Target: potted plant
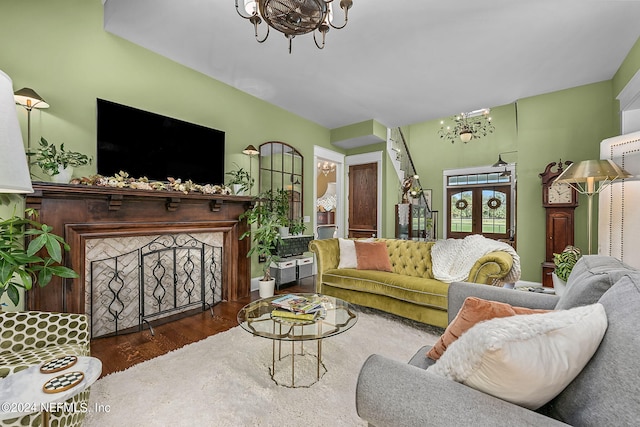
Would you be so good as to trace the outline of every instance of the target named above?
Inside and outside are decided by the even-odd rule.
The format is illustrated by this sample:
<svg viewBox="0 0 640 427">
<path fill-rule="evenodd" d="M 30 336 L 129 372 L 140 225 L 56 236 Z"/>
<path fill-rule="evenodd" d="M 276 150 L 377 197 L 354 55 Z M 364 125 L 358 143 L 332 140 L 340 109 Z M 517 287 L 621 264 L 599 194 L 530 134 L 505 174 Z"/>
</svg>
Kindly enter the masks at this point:
<svg viewBox="0 0 640 427">
<path fill-rule="evenodd" d="M 52 227 L 34 220 L 36 213 L 32 208 L 25 211 L 26 219 L 14 215 L 7 219 L 0 219 L 0 297 L 6 293 L 10 301 L 17 306 L 20 300 L 19 287 L 29 291 L 35 282 L 41 287 L 46 286 L 54 276 L 66 278 L 75 278 L 79 275 L 70 268 L 59 265 L 62 259 L 62 250 L 69 250 L 68 244 L 59 236 L 52 233 Z M 25 249 L 25 239 L 28 235 L 32 238 Z M 42 256 L 36 255 L 41 250 L 45 251 Z"/>
<path fill-rule="evenodd" d="M 248 258 L 255 254 L 264 259 L 263 276 L 259 281 L 260 291 L 260 297 L 264 298 L 274 295 L 275 281 L 271 276 L 270 269 L 272 262 L 277 261 L 276 248 L 278 243 L 282 242 L 279 229 L 281 225 L 280 218 L 276 211 L 273 208 L 277 192 L 269 190 L 257 196 L 253 208 L 244 212 L 239 219 L 245 219 L 251 228 L 240 236 L 241 240 L 251 235 L 253 244 L 247 255 Z"/>
<path fill-rule="evenodd" d="M 284 189 L 278 189 L 271 192 L 271 209 L 280 225 L 280 229 L 279 229 L 281 237 L 287 237 L 289 234 L 290 219 L 289 215 L 290 211 L 289 198 L 290 196 L 288 191 Z"/>
<path fill-rule="evenodd" d="M 50 144 L 45 138 L 41 138 L 39 142 L 40 147 L 34 152 L 27 154 L 34 157 L 32 164 L 36 164 L 56 182 L 65 183 L 69 182 L 73 173 L 73 168 L 86 165 L 91 164 L 92 160 L 89 156 L 78 152 L 68 151 L 64 149 L 64 143 L 58 147 L 54 144 Z"/>
<path fill-rule="evenodd" d="M 250 191 L 253 186 L 255 180 L 251 177 L 249 172 L 240 167 L 234 163 L 237 169 L 224 173 L 231 177 L 227 184 L 233 188 L 234 194 L 239 195 L 243 195 L 245 191 Z"/>
<path fill-rule="evenodd" d="M 552 277 L 555 291 L 557 295 L 562 295 L 566 286 L 566 282 L 573 268 L 578 260 L 581 256 L 581 250 L 574 246 L 569 245 L 560 253 L 554 253 L 554 260 L 555 268 L 552 274 Z"/>
<path fill-rule="evenodd" d="M 301 218 L 297 218 L 297 219 L 290 221 L 289 230 L 292 235 L 301 235 L 305 232 L 306 227 L 302 219 Z"/>
</svg>

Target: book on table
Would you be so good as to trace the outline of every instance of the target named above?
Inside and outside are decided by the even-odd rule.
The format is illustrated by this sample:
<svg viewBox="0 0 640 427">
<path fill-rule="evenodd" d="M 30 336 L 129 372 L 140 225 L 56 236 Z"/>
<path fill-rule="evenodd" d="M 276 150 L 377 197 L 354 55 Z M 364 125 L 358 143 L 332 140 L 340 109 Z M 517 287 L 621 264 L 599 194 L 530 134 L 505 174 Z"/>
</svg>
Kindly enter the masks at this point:
<svg viewBox="0 0 640 427">
<path fill-rule="evenodd" d="M 279 308 L 293 313 L 306 314 L 312 314 L 322 309 L 322 301 L 318 298 L 308 298 L 303 296 L 291 294 L 287 294 L 272 301 L 272 305 Z"/>
<path fill-rule="evenodd" d="M 285 319 L 296 320 L 311 321 L 315 319 L 319 316 L 321 312 L 317 311 L 313 313 L 299 313 L 281 309 L 276 309 L 271 312 L 271 316 L 280 318 Z"/>
</svg>

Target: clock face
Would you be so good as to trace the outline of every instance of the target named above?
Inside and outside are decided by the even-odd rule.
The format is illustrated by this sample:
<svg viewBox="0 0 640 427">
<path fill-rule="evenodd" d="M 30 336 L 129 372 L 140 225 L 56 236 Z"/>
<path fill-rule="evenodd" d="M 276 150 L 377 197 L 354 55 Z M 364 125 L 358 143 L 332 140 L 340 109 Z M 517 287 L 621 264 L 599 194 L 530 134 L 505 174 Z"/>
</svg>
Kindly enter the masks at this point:
<svg viewBox="0 0 640 427">
<path fill-rule="evenodd" d="M 569 204 L 573 202 L 573 191 L 570 185 L 565 183 L 555 183 L 548 187 L 548 204 Z"/>
</svg>

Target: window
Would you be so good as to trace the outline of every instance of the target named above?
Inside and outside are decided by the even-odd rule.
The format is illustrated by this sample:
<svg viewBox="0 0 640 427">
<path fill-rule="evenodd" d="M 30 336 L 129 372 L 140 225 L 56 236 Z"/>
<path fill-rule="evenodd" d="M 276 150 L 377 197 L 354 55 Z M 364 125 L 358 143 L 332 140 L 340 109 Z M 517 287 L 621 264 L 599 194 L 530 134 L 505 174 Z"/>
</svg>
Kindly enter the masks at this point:
<svg viewBox="0 0 640 427">
<path fill-rule="evenodd" d="M 445 204 L 445 209 L 447 213 L 446 228 L 446 237 L 453 238 L 461 238 L 473 234 L 481 234 L 488 238 L 513 240 L 515 236 L 514 202 L 515 194 L 514 165 L 496 173 L 495 168 L 480 168 L 452 171 L 445 171 L 445 192 L 447 200 Z"/>
</svg>

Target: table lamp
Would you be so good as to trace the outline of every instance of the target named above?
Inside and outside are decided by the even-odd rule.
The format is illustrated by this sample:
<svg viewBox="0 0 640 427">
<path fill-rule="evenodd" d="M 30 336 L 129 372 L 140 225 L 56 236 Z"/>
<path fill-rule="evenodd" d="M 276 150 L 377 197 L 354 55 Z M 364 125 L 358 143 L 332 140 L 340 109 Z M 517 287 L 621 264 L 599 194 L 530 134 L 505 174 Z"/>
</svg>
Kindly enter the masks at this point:
<svg viewBox="0 0 640 427">
<path fill-rule="evenodd" d="M 12 85 L 12 81 L 9 76 L 0 70 L 0 154 L 0 193 L 33 193 L 29 170 L 25 154 L 24 145 L 17 114 Z"/>
</svg>

